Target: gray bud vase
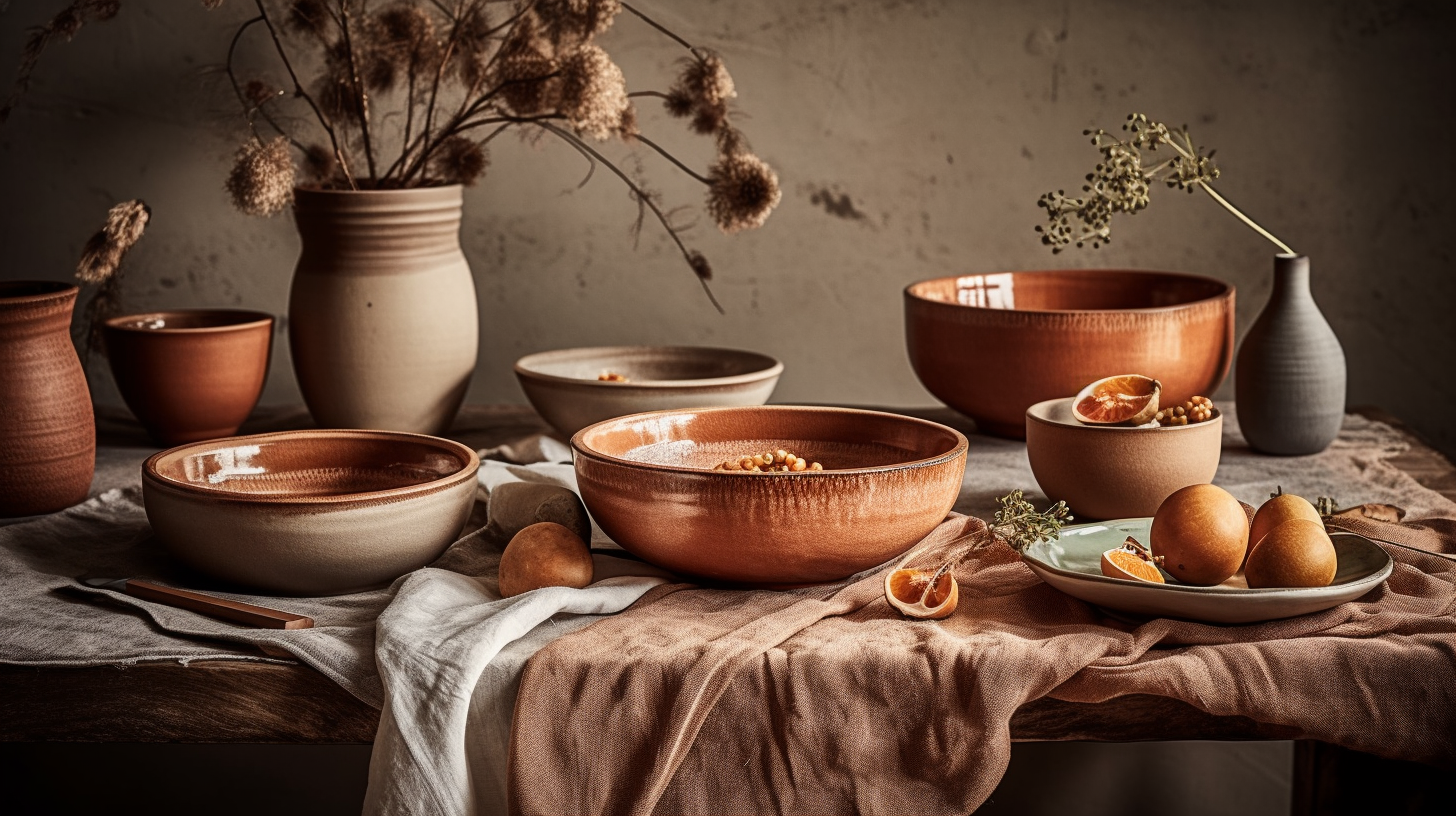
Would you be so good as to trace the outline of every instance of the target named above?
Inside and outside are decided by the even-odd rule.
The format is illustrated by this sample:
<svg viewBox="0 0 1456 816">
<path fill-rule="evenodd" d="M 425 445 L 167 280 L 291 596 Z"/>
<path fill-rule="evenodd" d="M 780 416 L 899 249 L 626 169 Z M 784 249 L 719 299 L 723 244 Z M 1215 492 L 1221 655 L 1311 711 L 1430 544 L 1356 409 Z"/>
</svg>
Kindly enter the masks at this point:
<svg viewBox="0 0 1456 816">
<path fill-rule="evenodd" d="M 1268 303 L 1244 339 L 1237 356 L 1235 380 L 1237 415 L 1245 440 L 1258 452 L 1280 455 L 1304 455 L 1322 452 L 1339 433 L 1345 409 L 1346 365 L 1343 350 L 1335 334 L 1314 301 L 1309 288 L 1309 261 L 1306 256 L 1281 254 L 1275 257 L 1274 287 Z"/>
</svg>

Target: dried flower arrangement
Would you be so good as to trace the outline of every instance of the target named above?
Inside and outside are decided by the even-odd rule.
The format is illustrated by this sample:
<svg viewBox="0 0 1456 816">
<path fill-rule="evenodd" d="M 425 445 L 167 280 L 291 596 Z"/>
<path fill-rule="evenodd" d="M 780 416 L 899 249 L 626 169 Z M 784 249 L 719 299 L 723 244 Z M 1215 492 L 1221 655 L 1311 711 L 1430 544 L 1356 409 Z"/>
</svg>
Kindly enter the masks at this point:
<svg viewBox="0 0 1456 816">
<path fill-rule="evenodd" d="M 143 235 L 151 217 L 151 209 L 142 201 L 138 199 L 119 203 L 111 208 L 103 225 L 85 244 L 74 276 L 84 285 L 88 284 L 97 286 L 95 294 L 88 302 L 79 329 L 79 344 L 82 348 L 83 364 L 87 364 L 93 351 L 98 347 L 100 330 L 103 320 L 118 311 L 120 306 L 121 265 L 126 254 Z"/>
<path fill-rule="evenodd" d="M 1135 214 L 1149 205 L 1151 185 L 1159 181 L 1192 194 L 1199 189 L 1251 228 L 1278 246 L 1283 253 L 1295 254 L 1292 249 L 1244 214 L 1212 187 L 1211 182 L 1221 175 L 1213 160 L 1215 151 L 1204 152 L 1193 144 L 1186 126 L 1174 129 L 1134 112 L 1121 127 L 1130 134 L 1124 141 L 1101 129 L 1083 131 L 1104 158 L 1085 179 L 1082 197 L 1068 197 L 1063 190 L 1043 194 L 1037 205 L 1046 211 L 1048 225 L 1035 227 L 1043 243 L 1058 253 L 1072 244 L 1079 248 L 1090 242 L 1095 249 L 1110 241 L 1111 217 L 1118 213 Z M 1153 153 L 1161 146 L 1170 147 L 1176 155 L 1150 166 L 1144 166 L 1144 151 Z"/>
<path fill-rule="evenodd" d="M 736 88 L 719 54 L 691 44 L 622 0 L 273 0 L 250 0 L 257 13 L 238 28 L 227 54 L 227 73 L 252 133 L 237 153 L 225 186 L 240 211 L 269 216 L 290 204 L 301 165 L 305 184 L 334 189 L 381 189 L 476 183 L 489 168 L 488 144 L 511 127 L 527 136 L 556 136 L 587 159 L 590 174 L 599 165 L 610 169 L 628 188 L 639 208 L 636 229 L 650 210 L 668 234 L 710 297 L 711 266 L 700 252 L 687 248 L 679 234 L 685 229 L 646 186 L 590 144 L 614 138 L 649 147 L 707 188 L 707 212 L 725 234 L 761 226 L 782 198 L 776 173 L 751 150 L 729 115 Z M 595 41 L 624 10 L 688 51 L 675 82 L 667 91 L 628 91 L 623 72 Z M 659 98 L 670 116 L 688 120 L 691 131 L 714 138 L 717 157 L 706 173 L 696 172 L 640 131 L 634 99 Z M 120 0 L 75 0 L 27 40 L 14 93 L 0 111 L 2 122 L 24 91 L 42 51 L 54 40 L 69 39 L 87 22 L 109 20 L 120 10 Z M 238 48 L 251 31 L 263 32 L 288 79 L 282 83 L 240 78 L 234 69 Z M 317 125 L 317 139 L 294 131 L 301 111 Z M 301 77 L 307 64 L 319 67 L 312 80 Z M 211 9 L 225 0 L 201 0 Z"/>
</svg>

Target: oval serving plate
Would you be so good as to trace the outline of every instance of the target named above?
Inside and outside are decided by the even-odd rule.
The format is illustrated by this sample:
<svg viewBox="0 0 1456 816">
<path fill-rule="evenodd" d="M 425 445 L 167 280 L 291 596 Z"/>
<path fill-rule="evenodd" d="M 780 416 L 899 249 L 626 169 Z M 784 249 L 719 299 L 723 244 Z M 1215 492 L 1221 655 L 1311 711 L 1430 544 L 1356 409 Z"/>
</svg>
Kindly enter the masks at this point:
<svg viewBox="0 0 1456 816">
<path fill-rule="evenodd" d="M 1106 577 L 1100 572 L 1100 554 L 1121 544 L 1129 535 L 1146 545 L 1152 518 L 1137 518 L 1078 525 L 1063 529 L 1058 540 L 1040 542 L 1023 551 L 1024 562 L 1047 583 L 1072 596 L 1108 609 L 1154 617 L 1173 617 L 1213 623 L 1238 624 L 1265 621 L 1325 610 L 1362 596 L 1383 582 L 1393 569 L 1393 560 L 1380 546 L 1354 533 L 1335 532 L 1331 534 L 1339 563 L 1334 581 L 1328 587 L 1248 589 L 1242 571 L 1223 583 L 1212 587 L 1146 583 Z"/>
</svg>

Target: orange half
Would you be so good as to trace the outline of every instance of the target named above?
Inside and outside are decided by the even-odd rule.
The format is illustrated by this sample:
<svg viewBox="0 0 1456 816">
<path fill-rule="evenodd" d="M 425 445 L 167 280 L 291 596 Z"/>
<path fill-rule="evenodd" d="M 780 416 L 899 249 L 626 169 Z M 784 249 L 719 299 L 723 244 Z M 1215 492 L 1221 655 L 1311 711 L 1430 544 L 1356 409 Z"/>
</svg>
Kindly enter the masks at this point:
<svg viewBox="0 0 1456 816">
<path fill-rule="evenodd" d="M 888 572 L 885 581 L 885 592 L 888 602 L 898 610 L 909 617 L 925 619 L 941 619 L 947 617 L 955 611 L 958 603 L 958 585 L 948 570 L 937 576 L 935 570 L 901 568 Z"/>
<path fill-rule="evenodd" d="M 1155 565 L 1142 557 L 1136 552 L 1125 547 L 1119 547 L 1103 553 L 1101 557 L 1101 572 L 1108 577 L 1155 583 L 1165 583 L 1163 576 Z"/>
<path fill-rule="evenodd" d="M 1081 423 L 1095 425 L 1142 425 L 1152 420 L 1157 413 L 1161 388 L 1160 381 L 1141 375 L 1127 374 L 1100 379 L 1084 388 L 1073 400 L 1073 415 Z"/>
</svg>

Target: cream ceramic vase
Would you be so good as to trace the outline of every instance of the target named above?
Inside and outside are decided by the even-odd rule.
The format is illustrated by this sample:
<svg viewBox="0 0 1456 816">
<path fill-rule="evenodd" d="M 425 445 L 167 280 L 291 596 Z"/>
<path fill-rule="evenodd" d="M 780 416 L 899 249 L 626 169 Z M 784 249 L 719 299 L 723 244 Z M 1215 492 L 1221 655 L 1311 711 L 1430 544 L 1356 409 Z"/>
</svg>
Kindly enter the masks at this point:
<svg viewBox="0 0 1456 816">
<path fill-rule="evenodd" d="M 325 428 L 362 428 L 436 434 L 446 431 L 460 407 L 476 362 L 479 325 L 473 277 L 459 244 L 463 188 L 456 186 L 374 191 L 296 190 L 295 217 L 303 245 L 290 292 L 289 337 L 295 372 L 304 398 L 317 424 Z"/>
</svg>

